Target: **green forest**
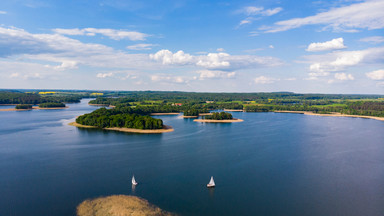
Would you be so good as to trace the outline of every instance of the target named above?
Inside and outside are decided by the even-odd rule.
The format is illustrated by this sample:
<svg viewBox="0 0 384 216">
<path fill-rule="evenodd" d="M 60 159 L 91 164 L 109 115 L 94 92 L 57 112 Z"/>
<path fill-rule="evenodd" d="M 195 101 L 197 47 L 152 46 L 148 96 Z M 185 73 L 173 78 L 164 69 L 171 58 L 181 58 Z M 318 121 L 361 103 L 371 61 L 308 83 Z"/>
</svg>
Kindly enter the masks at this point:
<svg viewBox="0 0 384 216">
<path fill-rule="evenodd" d="M 182 112 L 187 116 L 196 116 L 197 113 L 206 113 L 210 111 L 228 109 L 241 109 L 247 112 L 299 111 L 309 111 L 317 113 L 338 113 L 354 115 L 362 115 L 384 117 L 384 95 L 354 95 L 332 94 L 301 94 L 289 92 L 261 93 L 209 93 L 187 92 L 145 91 L 99 91 L 100 93 L 97 98 L 90 101 L 89 104 L 95 104 L 112 105 L 139 115 L 148 115 L 151 113 L 159 113 Z M 53 94 L 41 95 L 35 92 L 28 92 L 28 90 L 4 90 L 0 92 L 0 104 L 28 104 L 59 103 L 78 102 L 83 98 L 88 98 L 92 95 L 92 91 L 57 91 Z"/>
<path fill-rule="evenodd" d="M 49 102 L 47 103 L 40 103 L 39 106 L 41 108 L 52 108 L 65 107 L 65 104 L 63 103 L 57 103 Z"/>
<path fill-rule="evenodd" d="M 213 112 L 212 115 L 209 115 L 203 116 L 203 119 L 210 120 L 229 120 L 233 119 L 232 114 L 224 112 Z"/>
<path fill-rule="evenodd" d="M 163 123 L 161 119 L 156 119 L 149 116 L 141 115 L 134 112 L 130 109 L 123 109 L 118 108 L 112 109 L 100 108 L 88 114 L 83 114 L 85 115 L 80 116 L 76 119 L 76 123 L 91 126 L 95 126 L 101 128 L 107 128 L 116 127 L 123 128 L 146 129 L 163 129 Z"/>
<path fill-rule="evenodd" d="M 58 96 L 49 95 L 43 96 L 36 93 L 11 92 L 0 91 L 0 104 L 29 104 L 36 105 L 42 103 L 79 103 L 83 96 L 77 95 L 56 95 Z"/>
<path fill-rule="evenodd" d="M 32 105 L 28 104 L 20 104 L 16 105 L 15 109 L 32 109 Z"/>
</svg>

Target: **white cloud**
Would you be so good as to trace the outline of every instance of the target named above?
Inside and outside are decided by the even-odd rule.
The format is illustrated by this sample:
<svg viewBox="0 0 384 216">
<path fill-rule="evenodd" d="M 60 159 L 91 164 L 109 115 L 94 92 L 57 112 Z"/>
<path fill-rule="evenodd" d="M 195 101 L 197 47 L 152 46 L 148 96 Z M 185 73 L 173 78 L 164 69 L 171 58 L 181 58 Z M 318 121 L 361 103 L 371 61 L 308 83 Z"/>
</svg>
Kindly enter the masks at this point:
<svg viewBox="0 0 384 216">
<path fill-rule="evenodd" d="M 384 60 L 384 47 L 378 47 L 374 48 L 369 48 L 364 50 L 352 51 L 340 51 L 329 53 L 322 55 L 318 55 L 304 56 L 310 64 L 309 68 L 311 72 L 315 73 L 334 72 L 345 70 L 346 68 L 351 67 L 359 66 L 367 64 L 381 64 Z"/>
<path fill-rule="evenodd" d="M 136 44 L 134 45 L 128 46 L 125 48 L 132 50 L 148 50 L 152 49 L 153 46 L 157 46 L 153 44 Z"/>
<path fill-rule="evenodd" d="M 373 37 L 368 37 L 360 39 L 360 41 L 365 42 L 370 42 L 376 44 L 384 42 L 384 37 L 382 36 L 371 36 Z"/>
<path fill-rule="evenodd" d="M 281 60 L 271 57 L 265 57 L 250 55 L 238 55 L 232 56 L 227 53 L 220 52 L 218 53 L 209 53 L 206 55 L 200 55 L 196 56 L 185 53 L 181 50 L 175 53 L 168 50 L 161 50 L 156 53 L 150 55 L 150 58 L 156 61 L 162 62 L 165 65 L 192 65 L 208 69 L 225 70 L 234 70 L 248 68 L 265 67 L 278 66 L 282 64 Z"/>
<path fill-rule="evenodd" d="M 210 53 L 206 56 L 202 57 L 200 57 L 196 64 L 197 66 L 201 66 L 201 67 L 214 69 L 215 68 L 226 68 L 230 66 L 230 64 L 228 61 L 224 60 L 225 58 L 230 56 L 229 54 L 225 53 Z"/>
<path fill-rule="evenodd" d="M 223 48 L 217 48 L 217 50 L 215 51 L 220 52 L 224 52 L 226 50 Z"/>
<path fill-rule="evenodd" d="M 366 76 L 371 79 L 374 80 L 384 80 L 384 70 L 382 69 L 380 70 L 378 70 L 366 73 Z"/>
<path fill-rule="evenodd" d="M 268 84 L 275 83 L 273 82 L 280 80 L 278 79 L 264 76 L 260 76 L 255 78 L 254 77 L 254 82 L 257 84 Z"/>
<path fill-rule="evenodd" d="M 5 11 L 0 11 L 0 14 L 4 14 L 3 15 L 8 13 Z"/>
<path fill-rule="evenodd" d="M 253 22 L 249 19 L 244 19 L 246 20 L 242 20 L 239 24 L 239 26 L 246 24 L 249 24 Z"/>
<path fill-rule="evenodd" d="M 140 32 L 110 29 L 106 29 L 88 28 L 80 29 L 76 28 L 72 29 L 64 29 L 56 28 L 58 29 L 53 29 L 54 32 L 58 34 L 65 35 L 80 35 L 95 36 L 96 34 L 100 34 L 108 37 L 114 40 L 128 39 L 134 41 L 141 40 L 145 40 L 149 35 Z"/>
<path fill-rule="evenodd" d="M 280 7 L 275 8 L 271 9 L 266 9 L 265 11 L 264 7 L 246 6 L 248 7 L 245 7 L 241 10 L 239 11 L 249 16 L 261 15 L 264 16 L 271 16 L 280 12 L 281 10 L 282 12 L 282 8 Z"/>
<path fill-rule="evenodd" d="M 280 12 L 283 10 L 281 7 L 279 7 L 272 9 L 268 9 L 262 12 L 262 15 L 267 16 L 271 16 Z"/>
<path fill-rule="evenodd" d="M 103 78 L 112 77 L 113 75 L 113 73 L 111 72 L 107 73 L 99 73 L 95 76 L 98 78 Z"/>
<path fill-rule="evenodd" d="M 337 73 L 334 75 L 335 79 L 343 81 L 350 80 L 354 80 L 354 78 L 352 74 L 341 73 Z"/>
<path fill-rule="evenodd" d="M 311 52 L 324 51 L 334 50 L 348 48 L 344 45 L 344 41 L 343 38 L 337 38 L 330 41 L 315 43 L 311 43 L 306 50 L 307 51 Z"/>
<path fill-rule="evenodd" d="M 40 79 L 48 78 L 49 79 L 56 79 L 61 76 L 61 75 L 60 71 L 55 71 L 40 64 L 34 63 L 21 62 L 7 61 L 0 61 L 0 80 L 5 80 L 8 78 L 25 80 Z"/>
<path fill-rule="evenodd" d="M 57 70 L 74 69 L 81 65 L 103 68 L 139 68 L 142 70 L 148 68 L 155 68 L 154 65 L 158 65 L 149 59 L 148 55 L 144 54 L 128 54 L 126 53 L 101 44 L 83 43 L 77 40 L 58 34 L 32 34 L 22 29 L 0 27 L 0 57 L 9 57 L 16 56 L 31 60 L 47 61 L 55 64 L 59 63 L 59 66 L 48 66 Z"/>
<path fill-rule="evenodd" d="M 235 72 L 229 72 L 214 70 L 201 70 L 196 72 L 201 75 L 199 77 L 200 80 L 209 79 L 232 78 L 234 78 L 236 74 Z"/>
<path fill-rule="evenodd" d="M 328 11 L 319 13 L 315 15 L 302 18 L 296 18 L 277 22 L 272 26 L 264 26 L 258 29 L 268 33 L 279 32 L 297 28 L 307 25 L 325 25 L 325 30 L 330 28 L 336 31 L 343 31 L 356 32 L 356 29 L 366 29 L 371 30 L 384 28 L 384 18 L 383 14 L 384 8 L 384 1 L 380 0 L 371 0 L 366 2 L 351 4 L 352 5 L 337 8 L 333 8 Z"/>
<path fill-rule="evenodd" d="M 172 51 L 166 50 L 160 50 L 154 54 L 150 54 L 150 58 L 156 60 L 156 61 L 160 61 L 165 65 L 173 65 L 171 64 L 181 65 L 192 64 L 194 61 L 194 57 L 189 54 L 186 54 L 181 50 L 175 53 L 170 52 Z"/>
<path fill-rule="evenodd" d="M 273 45 L 269 45 L 270 50 L 271 49 L 274 49 L 274 46 Z"/>
<path fill-rule="evenodd" d="M 152 75 L 151 78 L 152 81 L 157 82 L 164 82 L 178 84 L 183 84 L 188 83 L 188 80 L 186 80 L 183 78 L 179 76 L 174 77 L 170 76 L 162 75 Z"/>
<path fill-rule="evenodd" d="M 74 69 L 78 68 L 77 65 L 78 63 L 75 61 L 63 61 L 61 65 L 55 66 L 54 69 L 59 70 L 63 70 Z"/>
<path fill-rule="evenodd" d="M 283 10 L 281 7 L 279 7 L 271 9 L 264 9 L 264 7 L 247 6 L 237 11 L 237 13 L 241 13 L 247 15 L 248 17 L 240 22 L 238 26 L 238 27 L 243 25 L 252 23 L 253 20 L 257 19 L 256 16 L 271 16 L 276 14 Z"/>
</svg>

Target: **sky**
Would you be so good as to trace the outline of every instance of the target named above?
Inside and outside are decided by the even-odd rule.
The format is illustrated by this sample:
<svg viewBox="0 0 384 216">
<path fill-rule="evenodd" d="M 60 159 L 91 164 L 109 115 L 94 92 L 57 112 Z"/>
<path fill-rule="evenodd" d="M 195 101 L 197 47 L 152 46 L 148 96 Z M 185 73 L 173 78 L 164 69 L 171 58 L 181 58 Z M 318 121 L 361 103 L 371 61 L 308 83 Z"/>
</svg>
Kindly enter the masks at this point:
<svg viewBox="0 0 384 216">
<path fill-rule="evenodd" d="M 51 0 L 1 0 L 0 5 L 0 89 L 57 89 L 186 91 L 205 92 L 274 92 L 285 91 L 305 93 L 380 94 L 384 94 L 384 0 L 333 0 L 329 1 L 315 0 L 280 1 L 264 0 L 249 1 L 241 0 L 232 1 L 220 0 L 70 0 L 63 1 Z"/>
</svg>

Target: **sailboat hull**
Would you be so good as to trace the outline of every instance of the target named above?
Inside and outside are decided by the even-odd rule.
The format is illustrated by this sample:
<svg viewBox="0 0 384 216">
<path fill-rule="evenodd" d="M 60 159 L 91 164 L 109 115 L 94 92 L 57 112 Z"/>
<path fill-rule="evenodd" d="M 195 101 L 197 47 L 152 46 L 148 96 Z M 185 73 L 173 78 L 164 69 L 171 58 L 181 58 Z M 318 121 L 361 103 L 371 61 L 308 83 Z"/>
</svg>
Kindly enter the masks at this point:
<svg viewBox="0 0 384 216">
<path fill-rule="evenodd" d="M 209 188 L 212 188 L 216 186 L 214 185 L 207 184 L 208 189 Z"/>
</svg>

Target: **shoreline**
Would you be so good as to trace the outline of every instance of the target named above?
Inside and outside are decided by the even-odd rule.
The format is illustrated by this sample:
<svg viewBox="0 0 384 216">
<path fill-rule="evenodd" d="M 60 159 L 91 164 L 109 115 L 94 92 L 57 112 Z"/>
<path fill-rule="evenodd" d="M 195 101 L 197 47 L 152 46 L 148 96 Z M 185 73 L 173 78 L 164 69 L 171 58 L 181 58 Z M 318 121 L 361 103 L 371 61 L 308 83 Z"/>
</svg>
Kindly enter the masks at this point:
<svg viewBox="0 0 384 216">
<path fill-rule="evenodd" d="M 183 116 L 183 118 L 198 118 L 198 116 Z"/>
<path fill-rule="evenodd" d="M 241 119 L 237 119 L 233 118 L 235 119 L 221 120 L 216 120 L 200 119 L 196 119 L 193 121 L 198 122 L 213 123 L 228 123 L 237 122 L 241 122 L 245 121 Z"/>
<path fill-rule="evenodd" d="M 337 117 L 346 117 L 359 118 L 372 119 L 382 121 L 384 121 L 384 117 L 369 116 L 357 115 L 351 115 L 338 113 L 324 114 L 315 113 L 308 111 L 273 111 L 276 113 L 287 113 L 302 114 L 307 115 L 320 116 Z"/>
<path fill-rule="evenodd" d="M 107 130 L 116 131 L 132 133 L 136 133 L 151 134 L 165 133 L 174 131 L 173 127 L 165 125 L 163 125 L 163 129 L 144 130 L 144 129 L 125 128 L 116 128 L 118 127 L 110 128 L 102 128 L 100 129 Z M 78 127 L 81 128 L 99 128 L 95 126 L 82 125 L 75 122 L 72 122 L 67 125 Z"/>
<path fill-rule="evenodd" d="M 244 112 L 244 110 L 242 109 L 224 109 L 224 111 L 235 112 Z"/>
<path fill-rule="evenodd" d="M 178 115 L 181 113 L 176 113 L 173 112 L 169 113 L 150 113 L 151 116 L 155 116 L 168 115 Z"/>
<path fill-rule="evenodd" d="M 0 109 L 0 111 L 28 111 L 36 109 L 37 110 L 50 110 L 65 109 L 70 108 L 67 106 L 65 107 L 55 107 L 47 108 L 33 107 L 30 109 L 18 109 L 14 108 L 4 109 Z"/>
<path fill-rule="evenodd" d="M 113 105 L 101 104 L 92 104 L 88 103 L 88 105 L 93 106 L 100 106 L 114 108 L 117 107 Z"/>
<path fill-rule="evenodd" d="M 55 107 L 47 108 L 33 107 L 31 108 L 33 109 L 48 110 L 62 109 L 66 109 L 70 107 L 66 106 L 64 107 Z"/>
</svg>

